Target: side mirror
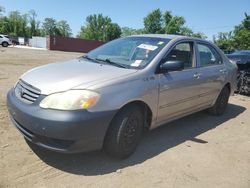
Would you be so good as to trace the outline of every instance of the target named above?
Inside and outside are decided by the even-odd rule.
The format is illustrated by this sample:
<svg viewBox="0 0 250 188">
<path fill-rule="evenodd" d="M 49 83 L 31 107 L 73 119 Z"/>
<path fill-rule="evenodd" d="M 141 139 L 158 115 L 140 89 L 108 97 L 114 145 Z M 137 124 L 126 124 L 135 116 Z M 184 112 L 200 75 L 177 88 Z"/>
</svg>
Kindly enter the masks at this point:
<svg viewBox="0 0 250 188">
<path fill-rule="evenodd" d="M 179 71 L 184 69 L 184 62 L 182 61 L 175 60 L 173 61 L 168 61 L 160 65 L 160 72 L 176 71 Z"/>
</svg>

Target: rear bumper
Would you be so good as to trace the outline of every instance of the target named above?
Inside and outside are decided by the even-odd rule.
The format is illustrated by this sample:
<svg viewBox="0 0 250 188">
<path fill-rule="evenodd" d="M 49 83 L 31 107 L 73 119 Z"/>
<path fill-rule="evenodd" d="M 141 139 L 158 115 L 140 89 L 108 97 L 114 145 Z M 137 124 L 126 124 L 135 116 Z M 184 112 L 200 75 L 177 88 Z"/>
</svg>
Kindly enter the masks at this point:
<svg viewBox="0 0 250 188">
<path fill-rule="evenodd" d="M 16 98 L 16 97 L 12 88 L 8 93 L 7 98 L 7 104 L 11 119 L 13 123 L 26 139 L 44 148 L 58 152 L 71 153 L 101 149 L 107 129 L 116 111 L 90 112 L 86 110 L 66 111 L 46 109 L 39 108 L 40 99 L 32 104 L 26 104 Z"/>
</svg>

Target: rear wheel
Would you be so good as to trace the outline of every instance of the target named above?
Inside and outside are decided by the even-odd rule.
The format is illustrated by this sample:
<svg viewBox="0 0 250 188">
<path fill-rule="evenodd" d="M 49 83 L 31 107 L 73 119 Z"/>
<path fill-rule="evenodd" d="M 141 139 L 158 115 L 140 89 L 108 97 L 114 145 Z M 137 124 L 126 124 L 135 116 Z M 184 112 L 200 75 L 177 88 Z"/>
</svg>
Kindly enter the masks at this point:
<svg viewBox="0 0 250 188">
<path fill-rule="evenodd" d="M 2 46 L 4 47 L 8 47 L 9 44 L 6 42 L 2 42 Z"/>
<path fill-rule="evenodd" d="M 215 115 L 221 115 L 225 112 L 228 102 L 230 94 L 230 91 L 228 87 L 226 85 L 221 91 L 213 107 L 209 108 L 208 111 L 210 114 Z"/>
<path fill-rule="evenodd" d="M 129 157 L 135 150 L 137 146 L 141 136 L 143 129 L 143 122 L 144 115 L 143 117 L 143 112 L 139 106 L 135 105 L 131 105 L 122 109 L 118 113 L 114 118 L 111 123 L 106 135 L 104 143 L 104 148 L 107 153 L 112 156 L 118 158 L 123 159 Z"/>
</svg>

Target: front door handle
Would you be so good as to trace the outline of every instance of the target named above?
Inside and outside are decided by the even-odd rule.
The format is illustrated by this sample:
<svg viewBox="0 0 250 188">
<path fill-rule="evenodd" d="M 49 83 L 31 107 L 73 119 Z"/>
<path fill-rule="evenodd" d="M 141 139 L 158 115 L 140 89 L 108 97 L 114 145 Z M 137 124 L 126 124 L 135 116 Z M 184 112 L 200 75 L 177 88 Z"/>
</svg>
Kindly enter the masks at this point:
<svg viewBox="0 0 250 188">
<path fill-rule="evenodd" d="M 194 78 L 199 79 L 201 75 L 200 73 L 195 73 L 193 76 Z"/>
</svg>

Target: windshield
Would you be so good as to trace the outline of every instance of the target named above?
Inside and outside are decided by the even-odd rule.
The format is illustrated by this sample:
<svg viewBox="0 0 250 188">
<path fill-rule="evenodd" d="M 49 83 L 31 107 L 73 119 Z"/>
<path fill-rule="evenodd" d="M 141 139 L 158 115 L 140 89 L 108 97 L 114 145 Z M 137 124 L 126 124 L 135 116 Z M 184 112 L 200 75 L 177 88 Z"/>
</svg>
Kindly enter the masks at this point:
<svg viewBox="0 0 250 188">
<path fill-rule="evenodd" d="M 90 59 L 99 60 L 105 61 L 113 64 L 118 64 L 124 67 L 135 68 L 142 68 L 149 64 L 150 62 L 161 50 L 161 49 L 171 40 L 162 38 L 142 37 L 129 37 L 125 38 L 121 38 L 110 42 L 88 53 L 86 57 Z"/>
</svg>

